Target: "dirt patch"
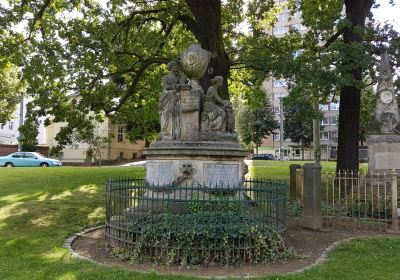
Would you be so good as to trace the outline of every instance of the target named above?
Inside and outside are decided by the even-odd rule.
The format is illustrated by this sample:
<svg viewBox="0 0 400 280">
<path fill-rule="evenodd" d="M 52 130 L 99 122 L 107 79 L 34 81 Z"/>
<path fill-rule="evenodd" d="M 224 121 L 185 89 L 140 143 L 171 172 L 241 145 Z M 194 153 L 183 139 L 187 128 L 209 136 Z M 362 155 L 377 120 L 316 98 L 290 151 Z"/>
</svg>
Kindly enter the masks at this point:
<svg viewBox="0 0 400 280">
<path fill-rule="evenodd" d="M 264 275 L 282 274 L 287 273 L 294 272 L 314 264 L 330 245 L 335 242 L 353 237 L 374 236 L 378 236 L 383 235 L 378 233 L 369 231 L 359 231 L 333 230 L 313 231 L 303 228 L 295 223 L 289 223 L 286 235 L 287 244 L 299 254 L 300 258 L 285 260 L 274 263 L 252 265 L 244 264 L 239 266 L 219 267 L 215 266 L 183 268 L 177 265 L 162 266 L 148 263 L 140 264 L 134 264 L 128 261 L 121 261 L 108 255 L 105 249 L 105 245 L 104 228 L 98 229 L 85 234 L 77 238 L 72 244 L 72 248 L 75 252 L 96 262 L 111 266 L 114 266 L 130 270 L 145 272 L 153 272 L 171 275 L 184 275 L 214 277 L 220 276 L 227 277 L 248 277 Z"/>
</svg>

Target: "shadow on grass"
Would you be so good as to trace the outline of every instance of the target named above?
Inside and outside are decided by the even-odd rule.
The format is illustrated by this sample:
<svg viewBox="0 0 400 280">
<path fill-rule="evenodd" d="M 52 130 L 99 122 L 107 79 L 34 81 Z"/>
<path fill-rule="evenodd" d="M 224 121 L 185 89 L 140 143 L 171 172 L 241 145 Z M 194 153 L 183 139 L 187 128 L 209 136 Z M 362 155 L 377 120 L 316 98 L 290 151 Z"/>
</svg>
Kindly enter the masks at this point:
<svg viewBox="0 0 400 280">
<path fill-rule="evenodd" d="M 0 186 L 0 279 L 120 279 L 128 274 L 136 279 L 150 279 L 154 276 L 96 266 L 88 262 L 70 258 L 67 250 L 61 247 L 66 238 L 79 231 L 89 226 L 103 223 L 105 218 L 104 212 L 105 200 L 105 182 L 108 177 L 144 177 L 143 168 L 91 169 L 60 169 L 48 171 L 30 169 L 0 170 L 0 175 L 3 180 Z M 113 271 L 108 277 L 106 271 Z"/>
</svg>

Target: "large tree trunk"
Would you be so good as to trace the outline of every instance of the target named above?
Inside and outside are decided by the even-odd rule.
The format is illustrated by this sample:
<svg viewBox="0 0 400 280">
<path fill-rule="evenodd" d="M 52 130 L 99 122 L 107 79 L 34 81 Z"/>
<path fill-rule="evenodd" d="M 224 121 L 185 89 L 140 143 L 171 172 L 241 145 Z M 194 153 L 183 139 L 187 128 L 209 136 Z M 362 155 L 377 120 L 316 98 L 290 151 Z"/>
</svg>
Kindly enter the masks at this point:
<svg viewBox="0 0 400 280">
<path fill-rule="evenodd" d="M 355 86 L 349 86 L 341 88 L 340 93 L 339 126 L 338 141 L 337 170 L 359 170 L 359 135 L 360 101 L 361 93 L 360 89 Z M 349 44 L 362 42 L 362 39 L 355 29 L 365 27 L 365 20 L 373 4 L 373 0 L 345 0 L 346 12 L 346 17 L 352 25 L 351 28 L 346 29 L 343 35 L 344 43 Z M 355 81 L 362 81 L 362 70 L 360 66 L 350 71 Z M 357 64 L 357 61 L 353 61 L 351 59 L 347 62 L 347 66 L 353 64 Z"/>
<path fill-rule="evenodd" d="M 191 28 L 192 31 L 202 47 L 212 53 L 212 57 L 205 75 L 203 77 L 200 81 L 202 87 L 206 91 L 211 84 L 211 79 L 218 75 L 224 77 L 224 84 L 219 94 L 224 99 L 229 99 L 227 80 L 229 76 L 230 63 L 229 58 L 225 51 L 224 46 L 221 21 L 221 0 L 185 0 L 190 9 L 194 17 L 195 23 L 197 28 Z"/>
</svg>

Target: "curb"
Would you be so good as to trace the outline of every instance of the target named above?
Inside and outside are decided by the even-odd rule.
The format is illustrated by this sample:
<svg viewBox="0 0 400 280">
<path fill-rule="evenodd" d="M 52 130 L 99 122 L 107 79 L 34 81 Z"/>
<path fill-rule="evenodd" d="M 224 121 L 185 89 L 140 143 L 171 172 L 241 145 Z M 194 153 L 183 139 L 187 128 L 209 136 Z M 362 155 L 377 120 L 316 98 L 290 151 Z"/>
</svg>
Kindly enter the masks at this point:
<svg viewBox="0 0 400 280">
<path fill-rule="evenodd" d="M 105 227 L 105 225 L 101 225 L 93 227 L 92 227 L 85 229 L 82 231 L 73 235 L 66 239 L 62 245 L 62 247 L 68 249 L 70 256 L 80 259 L 87 260 L 94 262 L 98 264 L 102 264 L 100 263 L 95 261 L 88 257 L 83 256 L 81 255 L 72 248 L 72 245 L 73 243 L 77 238 L 82 236 L 88 233 Z"/>
<path fill-rule="evenodd" d="M 292 274 L 301 273 L 318 265 L 322 264 L 328 260 L 328 254 L 338 247 L 338 246 L 355 239 L 362 238 L 363 238 L 363 236 L 360 236 L 356 237 L 352 237 L 341 240 L 334 242 L 327 247 L 316 260 L 315 262 L 310 265 L 291 272 L 288 272 L 281 275 L 288 275 Z"/>
</svg>

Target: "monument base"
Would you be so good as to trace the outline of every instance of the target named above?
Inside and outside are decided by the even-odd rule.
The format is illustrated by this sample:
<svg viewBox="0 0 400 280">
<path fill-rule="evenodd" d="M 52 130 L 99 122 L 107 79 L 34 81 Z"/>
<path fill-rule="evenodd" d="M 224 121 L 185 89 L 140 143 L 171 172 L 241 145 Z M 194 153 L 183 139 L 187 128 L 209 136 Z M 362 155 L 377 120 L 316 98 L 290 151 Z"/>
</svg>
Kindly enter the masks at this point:
<svg viewBox="0 0 400 280">
<path fill-rule="evenodd" d="M 182 185 L 201 186 L 236 187 L 240 186 L 243 178 L 244 164 L 243 158 L 246 156 L 246 152 L 237 142 L 197 141 L 159 141 L 154 143 L 147 149 L 143 152 L 146 156 L 146 184 L 165 186 L 177 186 Z"/>
<path fill-rule="evenodd" d="M 400 171 L 400 135 L 389 134 L 387 135 L 367 135 L 368 157 L 368 167 L 369 171 L 373 172 L 378 171 L 386 171 L 394 169 Z"/>
</svg>

